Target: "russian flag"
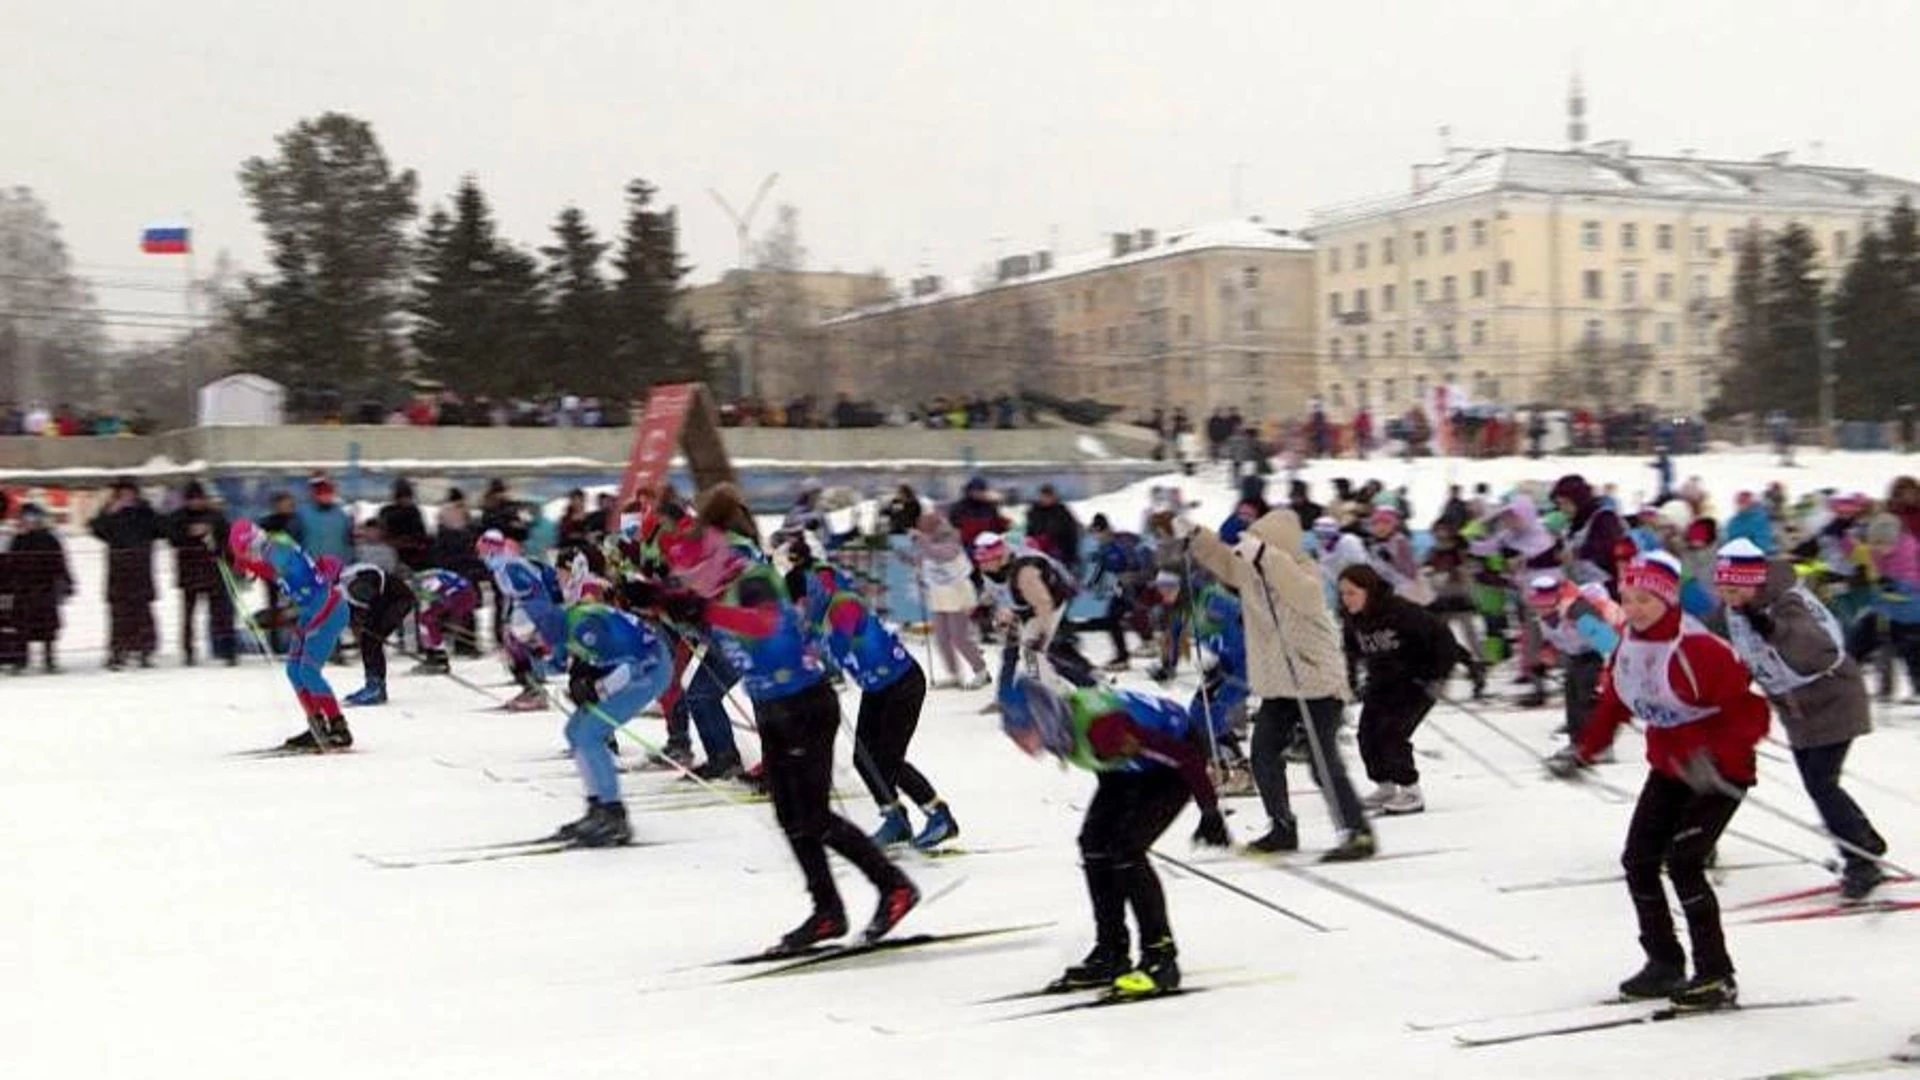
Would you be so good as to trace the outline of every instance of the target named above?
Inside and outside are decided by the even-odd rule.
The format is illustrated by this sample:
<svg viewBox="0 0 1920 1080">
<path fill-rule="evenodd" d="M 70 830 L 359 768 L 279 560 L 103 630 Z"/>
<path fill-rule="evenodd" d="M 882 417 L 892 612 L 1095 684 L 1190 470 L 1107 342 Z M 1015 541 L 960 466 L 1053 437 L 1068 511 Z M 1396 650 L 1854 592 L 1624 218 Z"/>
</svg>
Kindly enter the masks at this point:
<svg viewBox="0 0 1920 1080">
<path fill-rule="evenodd" d="M 141 238 L 141 250 L 148 254 L 186 254 L 190 252 L 190 231 L 185 225 L 164 224 L 148 226 L 144 229 Z"/>
</svg>

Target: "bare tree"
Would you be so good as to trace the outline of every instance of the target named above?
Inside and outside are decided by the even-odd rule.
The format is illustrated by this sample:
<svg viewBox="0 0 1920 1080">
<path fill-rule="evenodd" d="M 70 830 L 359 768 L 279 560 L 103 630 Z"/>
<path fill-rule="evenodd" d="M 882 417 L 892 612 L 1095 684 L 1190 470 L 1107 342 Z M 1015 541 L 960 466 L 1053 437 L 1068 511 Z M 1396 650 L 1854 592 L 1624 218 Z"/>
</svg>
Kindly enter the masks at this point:
<svg viewBox="0 0 1920 1080">
<path fill-rule="evenodd" d="M 0 397 L 26 402 L 65 403 L 88 406 L 101 404 L 104 395 L 101 362 L 106 350 L 106 332 L 90 288 L 71 272 L 70 260 L 58 228 L 44 204 L 27 187 L 0 190 Z"/>
</svg>

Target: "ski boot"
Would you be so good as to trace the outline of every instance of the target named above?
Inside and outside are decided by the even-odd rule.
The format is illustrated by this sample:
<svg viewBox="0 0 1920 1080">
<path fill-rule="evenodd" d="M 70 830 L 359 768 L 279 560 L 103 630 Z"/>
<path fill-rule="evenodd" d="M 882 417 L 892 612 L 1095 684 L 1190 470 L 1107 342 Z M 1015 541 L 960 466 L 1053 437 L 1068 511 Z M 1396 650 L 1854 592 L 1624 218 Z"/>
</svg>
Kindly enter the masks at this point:
<svg viewBox="0 0 1920 1080">
<path fill-rule="evenodd" d="M 710 755 L 707 761 L 692 770 L 692 776 L 708 782 L 738 780 L 745 774 L 738 752 L 728 751 L 717 754 Z"/>
<path fill-rule="evenodd" d="M 1128 973 L 1131 965 L 1126 941 L 1097 944 L 1078 964 L 1069 967 L 1045 988 L 1048 993 L 1060 993 L 1109 986 L 1118 978 Z"/>
<path fill-rule="evenodd" d="M 783 935 L 777 944 L 768 950 L 766 956 L 773 958 L 799 955 L 809 951 L 819 944 L 844 936 L 847 931 L 847 922 L 843 910 L 815 910 L 799 926 Z"/>
<path fill-rule="evenodd" d="M 1149 997 L 1177 991 L 1180 985 L 1181 975 L 1177 960 L 1177 949 L 1170 937 L 1144 947 L 1139 966 L 1113 980 L 1111 994 L 1116 997 L 1127 998 Z"/>
<path fill-rule="evenodd" d="M 444 650 L 428 650 L 423 655 L 423 659 L 410 670 L 413 675 L 438 675 L 449 674 L 451 670 L 449 660 Z"/>
<path fill-rule="evenodd" d="M 1670 1000 L 1676 1010 L 1685 1011 L 1711 1011 L 1737 1007 L 1738 997 L 1737 986 L 1732 974 L 1715 976 L 1700 974 L 1683 983 L 1670 994 Z"/>
<path fill-rule="evenodd" d="M 632 841 L 632 834 L 625 805 L 618 801 L 598 803 L 571 838 L 575 846 L 592 848 L 622 846 Z"/>
<path fill-rule="evenodd" d="M 649 754 L 645 765 L 649 768 L 677 771 L 681 768 L 691 768 L 693 756 L 690 747 L 669 741 L 658 753 Z"/>
<path fill-rule="evenodd" d="M 319 752 L 328 740 L 328 725 L 325 716 L 314 714 L 307 717 L 308 729 L 285 740 L 281 745 L 282 750 Z"/>
<path fill-rule="evenodd" d="M 544 694 L 539 690 L 530 688 L 523 691 L 505 704 L 505 710 L 512 712 L 521 712 L 542 711 L 548 709 L 548 702 Z"/>
<path fill-rule="evenodd" d="M 1864 901 L 1885 879 L 1886 875 L 1879 864 L 1865 859 L 1849 858 L 1841 875 L 1840 895 L 1846 903 L 1858 903 Z"/>
<path fill-rule="evenodd" d="M 1122 654 L 1101 667 L 1104 672 L 1117 674 L 1128 671 L 1130 666 L 1128 658 Z"/>
<path fill-rule="evenodd" d="M 905 810 L 897 802 L 883 810 L 880 827 L 869 837 L 878 846 L 886 848 L 909 842 L 912 838 L 912 832 L 907 819 Z"/>
<path fill-rule="evenodd" d="M 332 749 L 350 749 L 353 744 L 353 737 L 343 716 L 335 716 L 328 719 L 324 737 L 327 748 Z"/>
<path fill-rule="evenodd" d="M 344 699 L 344 704 L 357 707 L 387 704 L 387 695 L 384 682 L 379 680 L 370 680 L 367 684 Z"/>
<path fill-rule="evenodd" d="M 1257 854 L 1277 854 L 1297 851 L 1299 847 L 1297 824 L 1293 819 L 1273 822 L 1268 832 L 1264 835 L 1248 843 L 1246 848 L 1251 852 Z"/>
<path fill-rule="evenodd" d="M 586 801 L 586 811 L 583 816 L 559 827 L 552 836 L 553 841 L 570 841 L 576 839 L 587 825 L 595 819 L 600 804 L 597 799 L 589 796 Z"/>
<path fill-rule="evenodd" d="M 1641 970 L 1619 984 L 1618 990 L 1621 997 L 1630 1000 L 1650 1000 L 1669 998 L 1680 990 L 1686 982 L 1684 968 L 1681 964 L 1663 960 L 1649 959 Z"/>
<path fill-rule="evenodd" d="M 924 809 L 927 821 L 921 831 L 911 839 L 911 844 L 916 850 L 927 851 L 960 835 L 960 830 L 948 806 L 941 800 L 937 800 Z"/>
<path fill-rule="evenodd" d="M 765 774 L 764 760 L 747 769 L 739 780 L 749 791 L 758 795 L 768 795 L 768 789 Z"/>
<path fill-rule="evenodd" d="M 862 943 L 870 944 L 881 939 L 889 932 L 919 903 L 921 895 L 917 887 L 902 875 L 896 884 L 886 887 L 881 894 L 875 913 L 861 935 Z"/>
<path fill-rule="evenodd" d="M 1363 826 L 1350 831 L 1341 843 L 1323 854 L 1320 861 L 1324 863 L 1335 863 L 1359 861 L 1372 857 L 1376 852 L 1376 840 L 1371 830 Z"/>
</svg>

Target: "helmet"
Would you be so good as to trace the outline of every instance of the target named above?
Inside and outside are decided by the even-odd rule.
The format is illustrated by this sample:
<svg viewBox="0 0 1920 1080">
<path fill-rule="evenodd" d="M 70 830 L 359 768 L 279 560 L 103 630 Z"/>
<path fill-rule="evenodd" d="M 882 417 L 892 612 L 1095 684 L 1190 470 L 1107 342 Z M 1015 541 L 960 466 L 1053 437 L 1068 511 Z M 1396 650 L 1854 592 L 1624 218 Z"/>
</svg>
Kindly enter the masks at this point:
<svg viewBox="0 0 1920 1080">
<path fill-rule="evenodd" d="M 1043 750 L 1063 755 L 1071 743 L 1067 707 L 1058 695 L 1035 677 L 1020 675 L 1008 682 L 999 693 L 1003 731 L 1033 754 Z"/>
</svg>

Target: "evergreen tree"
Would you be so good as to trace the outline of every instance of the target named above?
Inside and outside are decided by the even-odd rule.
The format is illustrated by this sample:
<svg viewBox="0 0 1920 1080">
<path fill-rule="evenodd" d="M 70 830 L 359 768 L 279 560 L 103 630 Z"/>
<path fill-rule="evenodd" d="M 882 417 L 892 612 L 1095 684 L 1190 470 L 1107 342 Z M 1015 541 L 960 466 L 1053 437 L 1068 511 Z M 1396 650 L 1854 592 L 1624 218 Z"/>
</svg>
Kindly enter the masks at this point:
<svg viewBox="0 0 1920 1080">
<path fill-rule="evenodd" d="M 415 216 L 416 177 L 411 170 L 395 173 L 367 121 L 332 112 L 299 123 L 276 139 L 276 156 L 250 158 L 240 167 L 239 180 L 266 235 L 270 275 L 249 279 L 236 313 L 244 365 L 287 385 L 295 411 L 317 408 L 329 397 L 390 391 L 403 365 L 398 330 L 410 259 L 405 229 Z"/>
<path fill-rule="evenodd" d="M 103 404 L 109 388 L 101 377 L 106 348 L 106 335 L 90 289 L 72 273 L 69 256 L 56 223 L 46 207 L 29 188 L 0 189 L 0 399 L 30 405 L 90 407 Z"/>
<path fill-rule="evenodd" d="M 640 178 L 627 185 L 627 216 L 614 263 L 619 275 L 613 289 L 612 306 L 615 325 L 614 368 L 630 394 L 654 383 L 706 379 L 709 360 L 697 329 L 675 311 L 681 280 L 687 272 L 678 251 L 676 211 L 654 208 L 652 201 L 657 190 Z"/>
<path fill-rule="evenodd" d="M 551 388 L 551 381 L 534 361 L 542 327 L 539 282 L 534 259 L 499 237 L 493 214 L 475 178 L 467 176 L 454 193 L 452 213 L 437 207 L 431 214 L 422 235 L 414 293 L 412 342 L 419 356 L 419 372 L 463 393 L 495 395 L 527 394 Z"/>
<path fill-rule="evenodd" d="M 1773 238 L 1768 254 L 1768 267 L 1762 305 L 1766 328 L 1763 367 L 1767 374 L 1763 407 L 1784 409 L 1791 415 L 1810 417 L 1816 414 L 1820 397 L 1819 322 L 1824 301 L 1822 283 L 1817 274 L 1817 244 L 1810 230 L 1794 222 Z"/>
<path fill-rule="evenodd" d="M 1718 406 L 1722 412 L 1760 411 L 1759 400 L 1765 396 L 1765 364 L 1767 332 L 1763 303 L 1766 279 L 1764 247 L 1759 229 L 1747 229 L 1738 253 L 1729 311 L 1729 325 L 1722 342 L 1726 363 Z M 1704 313 L 1695 312 L 1693 319 L 1704 319 Z"/>
<path fill-rule="evenodd" d="M 1842 342 L 1837 357 L 1836 412 L 1841 417 L 1851 419 L 1887 419 L 1920 396 L 1920 368 L 1913 363 L 1920 340 L 1920 254 L 1916 247 L 1914 213 L 1905 200 L 1888 215 L 1883 231 L 1871 228 L 1862 238 L 1834 300 L 1834 335 Z"/>
<path fill-rule="evenodd" d="M 581 211 L 573 206 L 563 210 L 552 228 L 554 243 L 540 248 L 546 262 L 542 275 L 549 300 L 548 323 L 542 346 L 542 372 L 559 387 L 578 394 L 623 397 L 631 392 L 635 382 L 612 361 L 618 344 L 612 310 L 612 293 L 600 266 L 610 245 L 597 239 Z"/>
</svg>

